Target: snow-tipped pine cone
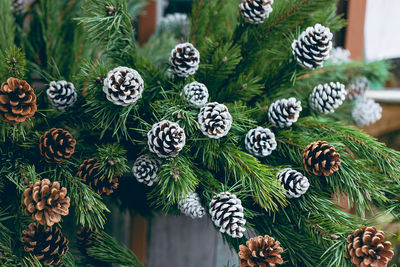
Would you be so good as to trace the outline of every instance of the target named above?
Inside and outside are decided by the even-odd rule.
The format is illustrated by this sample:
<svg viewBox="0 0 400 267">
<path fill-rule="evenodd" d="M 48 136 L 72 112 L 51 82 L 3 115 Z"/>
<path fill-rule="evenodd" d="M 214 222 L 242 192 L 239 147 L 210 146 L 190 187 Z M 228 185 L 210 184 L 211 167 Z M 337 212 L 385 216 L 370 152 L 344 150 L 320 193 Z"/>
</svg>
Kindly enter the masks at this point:
<svg viewBox="0 0 400 267">
<path fill-rule="evenodd" d="M 144 82 L 142 78 L 139 73 L 135 70 L 127 67 L 122 67 L 120 66 L 108 72 L 106 79 L 104 79 L 103 91 L 109 101 L 116 105 L 124 106 L 128 106 L 133 104 L 137 102 L 142 96 L 143 91 L 144 87 Z"/>
<path fill-rule="evenodd" d="M 209 95 L 207 87 L 202 83 L 197 82 L 193 82 L 184 86 L 184 87 L 181 94 L 186 102 L 191 106 L 195 108 L 200 108 L 204 106 L 208 101 Z"/>
<path fill-rule="evenodd" d="M 211 138 L 218 139 L 227 135 L 232 125 L 232 117 L 228 109 L 224 104 L 220 104 L 216 102 L 211 102 L 202 107 L 198 115 L 198 122 L 201 130 L 203 134 Z"/>
<path fill-rule="evenodd" d="M 305 193 L 308 189 L 310 185 L 308 179 L 299 172 L 290 168 L 286 168 L 277 174 L 278 179 L 281 183 L 282 186 L 286 189 L 287 193 L 287 198 L 298 198 Z"/>
<path fill-rule="evenodd" d="M 46 91 L 47 96 L 49 100 L 53 107 L 61 111 L 73 106 L 77 99 L 77 94 L 74 86 L 71 82 L 67 82 L 63 80 L 59 81 L 54 81 L 50 82 L 49 88 Z"/>
<path fill-rule="evenodd" d="M 275 126 L 282 128 L 290 127 L 294 123 L 298 120 L 301 110 L 302 112 L 301 102 L 296 100 L 296 98 L 292 97 L 288 99 L 281 99 L 276 101 L 270 105 L 268 112 L 268 117 L 270 122 Z"/>
<path fill-rule="evenodd" d="M 187 216 L 189 216 L 194 219 L 198 218 L 202 218 L 205 214 L 205 209 L 203 208 L 201 204 L 199 195 L 195 192 L 193 192 L 179 202 L 179 208 L 181 212 Z"/>
<path fill-rule="evenodd" d="M 190 43 L 180 43 L 171 51 L 171 55 L 169 59 L 170 69 L 171 72 L 180 77 L 187 77 L 194 74 L 197 70 L 199 66 L 200 60 L 200 55 L 198 50 Z"/>
<path fill-rule="evenodd" d="M 313 27 L 309 27 L 304 31 L 300 35 L 297 39 L 293 41 L 292 46 L 292 52 L 296 59 L 298 63 L 306 68 L 313 69 L 318 68 L 323 66 L 324 61 L 329 58 L 332 47 L 332 41 L 333 35 L 330 31 L 329 28 L 325 27 L 320 24 L 317 24 Z"/>
<path fill-rule="evenodd" d="M 153 153 L 155 153 L 158 157 L 163 158 L 173 157 L 177 156 L 184 146 L 186 140 L 186 136 L 184 131 L 177 123 L 166 120 L 164 120 L 153 125 L 151 130 L 147 133 L 149 150 Z"/>
<path fill-rule="evenodd" d="M 270 129 L 261 127 L 259 127 L 250 130 L 247 134 L 245 138 L 245 146 L 247 151 L 252 154 L 258 157 L 265 157 L 271 154 L 273 150 L 275 150 L 277 146 L 277 142 L 276 142 L 274 133 Z"/>
<path fill-rule="evenodd" d="M 269 16 L 269 14 L 273 11 L 272 6 L 274 0 L 244 0 L 240 3 L 239 7 L 244 18 L 249 22 L 255 24 L 260 24 L 264 22 Z"/>
<path fill-rule="evenodd" d="M 347 92 L 345 88 L 345 85 L 338 82 L 329 82 L 331 83 L 320 84 L 315 87 L 309 97 L 309 101 L 311 108 L 315 110 L 325 114 L 332 113 L 341 105 L 342 105 L 345 99 Z"/>
<path fill-rule="evenodd" d="M 157 173 L 160 162 L 155 159 L 154 159 L 147 155 L 141 155 L 141 156 L 137 158 L 132 168 L 132 172 L 137 181 L 144 184 L 148 186 L 152 186 L 158 179 Z"/>
</svg>

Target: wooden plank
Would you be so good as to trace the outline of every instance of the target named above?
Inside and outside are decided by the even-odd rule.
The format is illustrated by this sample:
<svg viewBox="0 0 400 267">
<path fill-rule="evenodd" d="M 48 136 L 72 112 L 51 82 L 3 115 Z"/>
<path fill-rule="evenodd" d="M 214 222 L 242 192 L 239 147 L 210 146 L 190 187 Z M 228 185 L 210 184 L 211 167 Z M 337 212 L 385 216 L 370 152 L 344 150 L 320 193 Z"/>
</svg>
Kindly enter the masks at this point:
<svg viewBox="0 0 400 267">
<path fill-rule="evenodd" d="M 132 216 L 131 221 L 131 230 L 130 247 L 131 249 L 139 259 L 142 263 L 145 263 L 147 254 L 147 249 L 148 227 L 148 223 L 147 219 L 142 216 L 136 214 Z"/>
<path fill-rule="evenodd" d="M 142 44 L 146 43 L 155 31 L 157 26 L 157 5 L 158 5 L 157 1 L 149 1 L 147 5 L 145 6 L 143 10 L 143 14 L 139 18 L 139 27 L 138 31 L 139 39 L 139 43 Z"/>
<path fill-rule="evenodd" d="M 366 4 L 366 0 L 349 0 L 348 7 L 348 24 L 346 32 L 345 44 L 345 48 L 351 52 L 351 59 L 361 60 L 363 59 L 364 51 L 364 32 L 365 18 Z"/>
</svg>

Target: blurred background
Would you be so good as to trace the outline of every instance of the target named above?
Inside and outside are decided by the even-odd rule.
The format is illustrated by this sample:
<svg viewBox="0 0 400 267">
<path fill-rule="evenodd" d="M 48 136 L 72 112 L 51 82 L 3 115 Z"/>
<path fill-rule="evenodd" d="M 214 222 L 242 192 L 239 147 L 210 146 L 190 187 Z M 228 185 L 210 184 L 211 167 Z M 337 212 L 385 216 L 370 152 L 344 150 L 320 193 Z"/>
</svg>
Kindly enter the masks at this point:
<svg viewBox="0 0 400 267">
<path fill-rule="evenodd" d="M 400 37 L 394 30 L 400 28 L 400 17 L 398 13 L 400 6 L 400 0 L 340 0 L 338 6 L 338 13 L 343 15 L 348 21 L 347 26 L 335 35 L 335 41 L 334 46 L 344 48 L 336 50 L 335 57 L 345 61 L 352 60 L 363 60 L 367 61 L 386 60 L 391 64 L 389 78 L 383 84 L 371 84 L 366 96 L 380 103 L 383 109 L 382 118 L 376 123 L 363 129 L 390 147 L 400 150 Z M 128 247 L 132 249 L 140 259 L 149 267 L 167 266 L 216 267 L 237 265 L 238 261 L 236 251 L 230 251 L 207 217 L 197 220 L 182 216 L 165 216 L 159 215 L 142 217 L 146 209 L 145 204 L 141 203 L 141 195 L 132 194 L 131 201 L 139 201 L 139 206 L 143 205 L 142 209 L 128 209 L 122 213 L 115 203 L 106 229 Z M 153 59 L 163 60 L 168 57 L 170 50 L 176 43 L 176 39 L 185 39 L 190 34 L 188 17 L 190 17 L 192 0 L 160 0 L 150 1 L 143 0 L 141 15 L 135 18 L 134 25 L 141 45 Z M 381 219 L 376 224 L 386 231 L 393 234 L 392 242 L 395 246 L 396 253 L 392 264 L 400 263 L 400 240 L 395 238 L 399 232 L 399 224 L 394 222 L 390 216 Z M 156 35 L 166 35 L 158 39 L 165 43 L 166 50 L 160 50 L 158 44 L 151 40 Z M 34 0 L 15 0 L 20 4 L 24 1 L 28 4 L 25 9 L 35 2 Z M 174 31 L 174 36 L 164 33 Z M 352 207 L 344 207 L 351 213 Z M 167 32 L 164 27 L 169 27 Z"/>
</svg>

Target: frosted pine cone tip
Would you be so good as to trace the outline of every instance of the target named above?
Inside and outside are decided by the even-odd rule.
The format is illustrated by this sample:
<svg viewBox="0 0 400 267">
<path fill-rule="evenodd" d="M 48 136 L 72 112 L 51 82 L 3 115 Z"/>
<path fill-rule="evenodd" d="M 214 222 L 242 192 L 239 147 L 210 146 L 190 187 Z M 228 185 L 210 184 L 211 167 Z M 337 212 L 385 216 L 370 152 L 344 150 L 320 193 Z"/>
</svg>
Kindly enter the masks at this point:
<svg viewBox="0 0 400 267">
<path fill-rule="evenodd" d="M 117 67 L 109 72 L 106 79 L 104 79 L 103 91 L 109 101 L 116 105 L 124 106 L 128 106 L 133 104 L 137 102 L 142 96 L 143 91 L 144 87 L 144 82 L 142 78 L 139 73 L 135 70 L 127 67 Z"/>
<path fill-rule="evenodd" d="M 274 133 L 270 129 L 261 127 L 259 127 L 250 130 L 247 134 L 245 140 L 245 146 L 247 151 L 252 154 L 258 157 L 265 157 L 271 154 L 273 150 L 275 150 L 277 146 L 277 142 L 276 142 Z"/>
<path fill-rule="evenodd" d="M 179 208 L 181 212 L 187 216 L 189 216 L 194 219 L 198 218 L 202 218 L 205 214 L 205 210 L 202 206 L 201 204 L 199 195 L 195 192 L 194 192 L 190 194 L 184 199 L 182 199 L 179 203 Z"/>
<path fill-rule="evenodd" d="M 197 82 L 193 82 L 184 86 L 183 90 L 182 90 L 181 94 L 186 102 L 191 106 L 195 108 L 200 108 L 204 106 L 208 101 L 209 95 L 207 87 L 202 83 Z"/>
<path fill-rule="evenodd" d="M 272 8 L 273 0 L 244 0 L 240 3 L 239 7 L 244 18 L 249 22 L 255 24 L 260 24 L 264 22 L 269 16 L 269 15 L 273 10 Z"/>
<path fill-rule="evenodd" d="M 277 174 L 278 179 L 281 183 L 282 186 L 286 189 L 287 193 L 287 198 L 298 198 L 305 193 L 308 189 L 310 185 L 308 179 L 299 172 L 290 168 L 286 168 Z"/>
<path fill-rule="evenodd" d="M 203 134 L 211 138 L 218 139 L 223 137 L 227 135 L 232 125 L 232 117 L 228 109 L 224 104 L 220 104 L 216 102 L 211 102 L 202 107 L 198 116 L 198 122 L 201 130 Z"/>
<path fill-rule="evenodd" d="M 320 24 L 317 24 L 313 27 L 309 27 L 304 31 L 300 35 L 297 39 L 293 41 L 292 46 L 292 52 L 298 63 L 306 68 L 313 69 L 318 68 L 323 66 L 323 62 L 329 58 L 332 47 L 332 41 L 333 35 L 330 31 L 329 28 L 325 27 Z"/>
<path fill-rule="evenodd" d="M 169 59 L 170 69 L 171 72 L 180 77 L 187 77 L 194 74 L 197 70 L 199 66 L 200 60 L 200 54 L 198 50 L 190 43 L 180 43 L 171 51 L 171 55 Z"/>
<path fill-rule="evenodd" d="M 49 100 L 53 107 L 61 111 L 73 106 L 77 99 L 77 94 L 74 86 L 71 82 L 67 82 L 67 81 L 62 80 L 60 81 L 54 81 L 50 82 L 49 87 L 46 91 L 47 96 Z"/>
<path fill-rule="evenodd" d="M 322 113 L 328 114 L 329 113 L 333 113 L 338 107 L 342 105 L 345 99 L 347 92 L 344 85 L 338 82 L 329 82 L 331 83 L 320 84 L 314 88 L 312 93 L 310 94 L 309 101 L 311 108 Z"/>
<path fill-rule="evenodd" d="M 301 102 L 296 100 L 296 98 L 292 97 L 288 99 L 281 99 L 276 101 L 270 105 L 268 112 L 268 117 L 270 122 L 274 125 L 280 128 L 290 127 L 294 123 L 298 120 L 301 110 L 302 112 Z"/>
<path fill-rule="evenodd" d="M 177 123 L 166 120 L 164 120 L 153 125 L 151 130 L 147 133 L 149 150 L 153 153 L 157 154 L 158 157 L 163 158 L 173 157 L 177 156 L 184 146 L 185 144 L 186 136 L 184 131 Z"/>
<path fill-rule="evenodd" d="M 159 162 L 156 160 L 147 155 L 141 155 L 141 156 L 137 158 L 132 168 L 132 172 L 137 181 L 144 184 L 148 186 L 152 186 L 156 181 L 157 183 L 158 178 L 157 174 Z"/>
</svg>

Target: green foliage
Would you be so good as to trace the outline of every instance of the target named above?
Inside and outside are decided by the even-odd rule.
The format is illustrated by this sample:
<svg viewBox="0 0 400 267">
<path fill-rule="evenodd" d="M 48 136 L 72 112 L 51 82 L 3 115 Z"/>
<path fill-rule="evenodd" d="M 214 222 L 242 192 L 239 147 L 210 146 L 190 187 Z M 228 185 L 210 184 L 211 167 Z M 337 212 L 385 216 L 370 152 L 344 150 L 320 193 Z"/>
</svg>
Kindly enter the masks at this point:
<svg viewBox="0 0 400 267">
<path fill-rule="evenodd" d="M 89 247 L 87 251 L 88 255 L 95 259 L 105 262 L 118 264 L 123 266 L 127 266 L 140 267 L 144 266 L 132 252 L 128 249 L 120 245 L 110 236 L 104 232 L 98 232 L 94 234 L 94 239 L 93 246 Z"/>
<path fill-rule="evenodd" d="M 118 175 L 127 186 L 119 191 L 142 190 L 129 173 L 132 161 L 147 151 L 147 133 L 153 124 L 165 119 L 176 122 L 186 131 L 186 144 L 178 156 L 160 161 L 158 181 L 153 188 L 143 190 L 149 204 L 156 209 L 176 214 L 178 202 L 193 191 L 198 192 L 205 208 L 215 194 L 226 190 L 235 194 L 242 200 L 248 231 L 261 235 L 268 234 L 280 241 L 285 250 L 283 256 L 286 266 L 350 266 L 349 261 L 345 259 L 347 235 L 354 229 L 371 223 L 365 218 L 374 206 L 400 219 L 400 153 L 388 148 L 363 132 L 338 120 L 349 120 L 351 104 L 346 104 L 332 115 L 320 116 L 308 107 L 308 95 L 317 84 L 336 80 L 347 84 L 356 76 L 365 76 L 373 82 L 382 82 L 388 75 L 386 62 L 352 62 L 341 65 L 326 64 L 323 68 L 313 70 L 301 69 L 292 56 L 291 43 L 306 27 L 321 23 L 336 32 L 344 25 L 343 19 L 336 15 L 336 1 L 320 0 L 276 0 L 269 18 L 263 24 L 255 25 L 245 22 L 238 9 L 239 0 L 195 0 L 192 11 L 190 40 L 201 53 L 201 65 L 195 75 L 186 79 L 174 77 L 167 70 L 169 53 L 178 41 L 170 32 L 159 32 L 151 38 L 149 43 L 139 47 L 135 35 L 136 19 L 145 0 L 59 0 L 38 0 L 26 14 L 26 24 L 12 15 L 10 1 L 0 1 L 0 39 L 0 78 L 4 81 L 10 76 L 26 79 L 40 88 L 52 80 L 64 79 L 74 82 L 79 99 L 72 110 L 63 113 L 50 108 L 43 94 L 37 94 L 40 110 L 33 119 L 19 125 L 0 122 L 0 192 L 5 196 L 0 199 L 0 251 L 6 257 L 0 263 L 28 266 L 41 266 L 37 259 L 24 253 L 18 245 L 21 232 L 30 221 L 20 205 L 23 192 L 28 185 L 42 178 L 58 181 L 66 188 L 71 199 L 71 214 L 77 225 L 89 226 L 95 233 L 95 241 L 88 251 L 89 256 L 100 261 L 128 266 L 143 266 L 135 256 L 102 230 L 109 210 L 102 198 L 75 176 L 80 163 L 91 156 L 100 159 L 99 169 L 109 180 Z M 233 124 L 227 136 L 217 140 L 208 138 L 199 131 L 198 110 L 187 106 L 180 94 L 184 85 L 195 80 L 206 84 L 212 101 L 225 102 L 233 119 Z M 143 96 L 136 104 L 126 107 L 115 106 L 107 100 L 102 90 L 107 73 L 118 65 L 136 69 L 145 81 Z M 340 152 L 342 163 L 338 172 L 327 177 L 318 177 L 305 173 L 301 153 L 310 142 L 325 139 Z M 40 156 L 38 146 L 39 136 L 52 127 L 67 128 L 78 141 L 75 154 L 60 165 L 48 165 Z M 300 119 L 289 129 L 279 129 L 267 123 L 267 107 L 275 100 L 293 96 L 302 101 L 303 110 Z M 255 158 L 244 149 L 244 137 L 249 130 L 258 126 L 271 128 L 278 143 L 277 149 L 268 158 Z M 288 199 L 275 175 L 288 166 L 307 175 L 311 185 L 307 193 L 298 199 Z M 355 207 L 356 215 L 345 213 L 334 201 L 345 192 L 349 205 Z M 224 233 L 223 237 L 235 250 L 246 238 L 234 239 Z M 64 258 L 64 266 L 76 266 L 74 251 Z M 116 191 L 117 202 L 130 198 Z"/>
</svg>

